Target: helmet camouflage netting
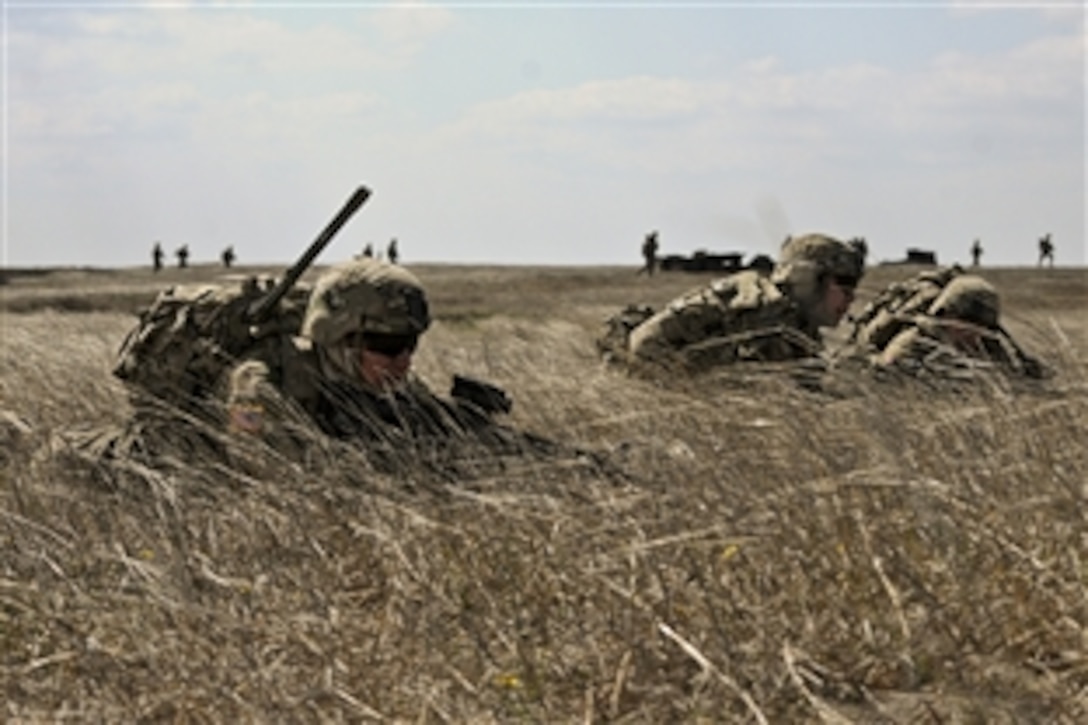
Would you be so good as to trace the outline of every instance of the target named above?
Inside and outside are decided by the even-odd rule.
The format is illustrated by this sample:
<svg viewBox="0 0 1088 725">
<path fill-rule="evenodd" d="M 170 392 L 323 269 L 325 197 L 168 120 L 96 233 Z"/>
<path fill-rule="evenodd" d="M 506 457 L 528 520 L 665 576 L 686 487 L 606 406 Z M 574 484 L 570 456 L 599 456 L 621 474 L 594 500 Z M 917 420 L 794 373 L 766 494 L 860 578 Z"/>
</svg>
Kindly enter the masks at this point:
<svg viewBox="0 0 1088 725">
<path fill-rule="evenodd" d="M 844 242 L 822 234 L 808 234 L 789 238 L 783 245 L 780 257 L 772 274 L 772 280 L 777 283 L 786 282 L 792 287 L 795 296 L 804 299 L 814 299 L 819 293 L 819 279 L 828 277 L 848 278 L 856 282 L 864 275 L 865 251 L 857 244 Z"/>
<path fill-rule="evenodd" d="M 430 319 L 425 293 L 419 280 L 404 268 L 369 258 L 363 258 L 331 268 L 318 280 L 308 305 L 301 333 L 319 345 L 332 346 L 352 333 L 374 333 L 399 335 L 420 334 L 429 327 Z"/>
<path fill-rule="evenodd" d="M 808 262 L 817 268 L 821 274 L 860 279 L 864 271 L 865 253 L 857 244 L 843 242 L 837 239 L 822 234 L 810 234 L 791 238 L 783 245 L 779 266 L 796 265 L 800 262 Z"/>
<path fill-rule="evenodd" d="M 928 311 L 930 315 L 961 320 L 989 328 L 997 328 L 1000 312 L 1000 299 L 997 291 L 989 282 L 975 275 L 962 275 L 952 280 L 933 302 Z"/>
</svg>

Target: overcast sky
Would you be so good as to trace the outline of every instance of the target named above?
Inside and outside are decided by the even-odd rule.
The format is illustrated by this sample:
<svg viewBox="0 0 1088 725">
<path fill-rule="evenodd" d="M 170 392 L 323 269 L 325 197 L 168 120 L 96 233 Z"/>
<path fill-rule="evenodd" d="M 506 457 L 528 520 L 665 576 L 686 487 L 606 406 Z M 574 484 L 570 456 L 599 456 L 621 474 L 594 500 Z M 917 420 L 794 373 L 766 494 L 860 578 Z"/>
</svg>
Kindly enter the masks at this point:
<svg viewBox="0 0 1088 725">
<path fill-rule="evenodd" d="M 160 239 L 169 253 L 184 241 L 197 262 L 215 259 L 226 244 L 234 244 L 240 263 L 289 262 L 313 239 L 357 186 L 366 184 L 374 194 L 320 258 L 329 263 L 398 237 L 403 261 L 638 265 L 642 236 L 659 229 L 662 253 L 688 253 L 696 249 L 774 254 L 787 232 L 867 237 L 873 261 L 901 258 L 907 246 L 938 250 L 941 262 L 968 261 L 971 241 L 981 239 L 986 264 L 1035 264 L 1038 236 L 1052 232 L 1058 263 L 1085 265 L 1085 11 L 1080 0 L 1022 3 L 937 0 L 933 2 L 370 2 L 75 2 L 3 0 L 3 263 L 10 265 L 146 265 L 152 243 Z"/>
</svg>

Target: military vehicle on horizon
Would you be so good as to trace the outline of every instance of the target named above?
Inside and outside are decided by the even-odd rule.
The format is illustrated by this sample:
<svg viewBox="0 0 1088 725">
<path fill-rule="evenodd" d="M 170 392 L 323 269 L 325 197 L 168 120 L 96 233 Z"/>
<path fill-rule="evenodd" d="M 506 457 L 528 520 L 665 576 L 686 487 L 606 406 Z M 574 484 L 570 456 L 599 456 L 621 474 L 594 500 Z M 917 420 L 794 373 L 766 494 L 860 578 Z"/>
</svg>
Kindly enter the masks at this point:
<svg viewBox="0 0 1088 725">
<path fill-rule="evenodd" d="M 707 272 L 730 273 L 750 268 L 763 269 L 770 269 L 773 265 L 773 261 L 766 255 L 754 255 L 747 265 L 743 262 L 744 254 L 736 252 L 720 253 L 699 249 L 690 256 L 673 254 L 662 256 L 658 267 L 663 271 Z"/>
<path fill-rule="evenodd" d="M 882 262 L 882 264 L 897 265 L 913 265 L 934 266 L 938 266 L 937 254 L 935 251 L 919 249 L 920 248 L 908 248 L 904 259 Z"/>
</svg>

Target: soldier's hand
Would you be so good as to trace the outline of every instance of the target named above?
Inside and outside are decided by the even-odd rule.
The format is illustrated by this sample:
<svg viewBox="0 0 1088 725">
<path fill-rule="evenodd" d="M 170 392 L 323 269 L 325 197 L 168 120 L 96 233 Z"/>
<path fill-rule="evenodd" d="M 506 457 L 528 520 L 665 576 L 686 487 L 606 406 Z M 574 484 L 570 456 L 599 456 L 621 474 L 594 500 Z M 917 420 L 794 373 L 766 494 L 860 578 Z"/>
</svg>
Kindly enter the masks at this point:
<svg viewBox="0 0 1088 725">
<path fill-rule="evenodd" d="M 231 432 L 240 432 L 252 434 L 256 434 L 262 431 L 264 423 L 264 408 L 259 403 L 243 402 L 236 402 L 229 405 L 229 424 Z"/>
<path fill-rule="evenodd" d="M 229 416 L 229 426 L 232 432 L 259 433 L 263 429 L 265 408 L 260 401 L 261 389 L 268 385 L 269 369 L 263 362 L 252 360 L 241 363 L 230 374 L 227 405 Z"/>
<path fill-rule="evenodd" d="M 451 396 L 456 400 L 471 403 L 487 414 L 508 413 L 512 410 L 512 401 L 504 390 L 497 386 L 486 382 L 460 375 L 454 375 Z"/>
</svg>

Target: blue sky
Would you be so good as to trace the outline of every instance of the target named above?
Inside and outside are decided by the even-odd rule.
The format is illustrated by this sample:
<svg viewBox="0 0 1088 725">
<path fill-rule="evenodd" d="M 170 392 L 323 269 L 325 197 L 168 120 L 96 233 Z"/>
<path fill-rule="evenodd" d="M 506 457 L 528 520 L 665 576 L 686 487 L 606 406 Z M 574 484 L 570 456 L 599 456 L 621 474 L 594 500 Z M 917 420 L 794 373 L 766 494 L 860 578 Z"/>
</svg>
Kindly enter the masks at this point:
<svg viewBox="0 0 1088 725">
<path fill-rule="evenodd" d="M 473 2 L 469 3 L 71 2 L 3 0 L 3 263 L 10 266 L 84 264 L 119 266 L 145 264 L 155 239 L 169 250 L 187 242 L 196 261 L 212 260 L 230 243 L 243 263 L 288 262 L 301 252 L 358 184 L 374 194 L 321 258 L 332 262 L 397 236 L 404 261 L 540 264 L 637 264 L 642 235 L 657 228 L 664 254 L 703 249 L 773 254 L 784 234 L 813 231 L 868 238 L 873 260 L 901 258 L 907 246 L 935 249 L 944 262 L 967 261 L 971 240 L 981 238 L 985 264 L 1034 264 L 1038 236 L 1052 232 L 1059 263 L 1085 265 L 1085 12 L 1081 2 L 771 3 Z"/>
</svg>

